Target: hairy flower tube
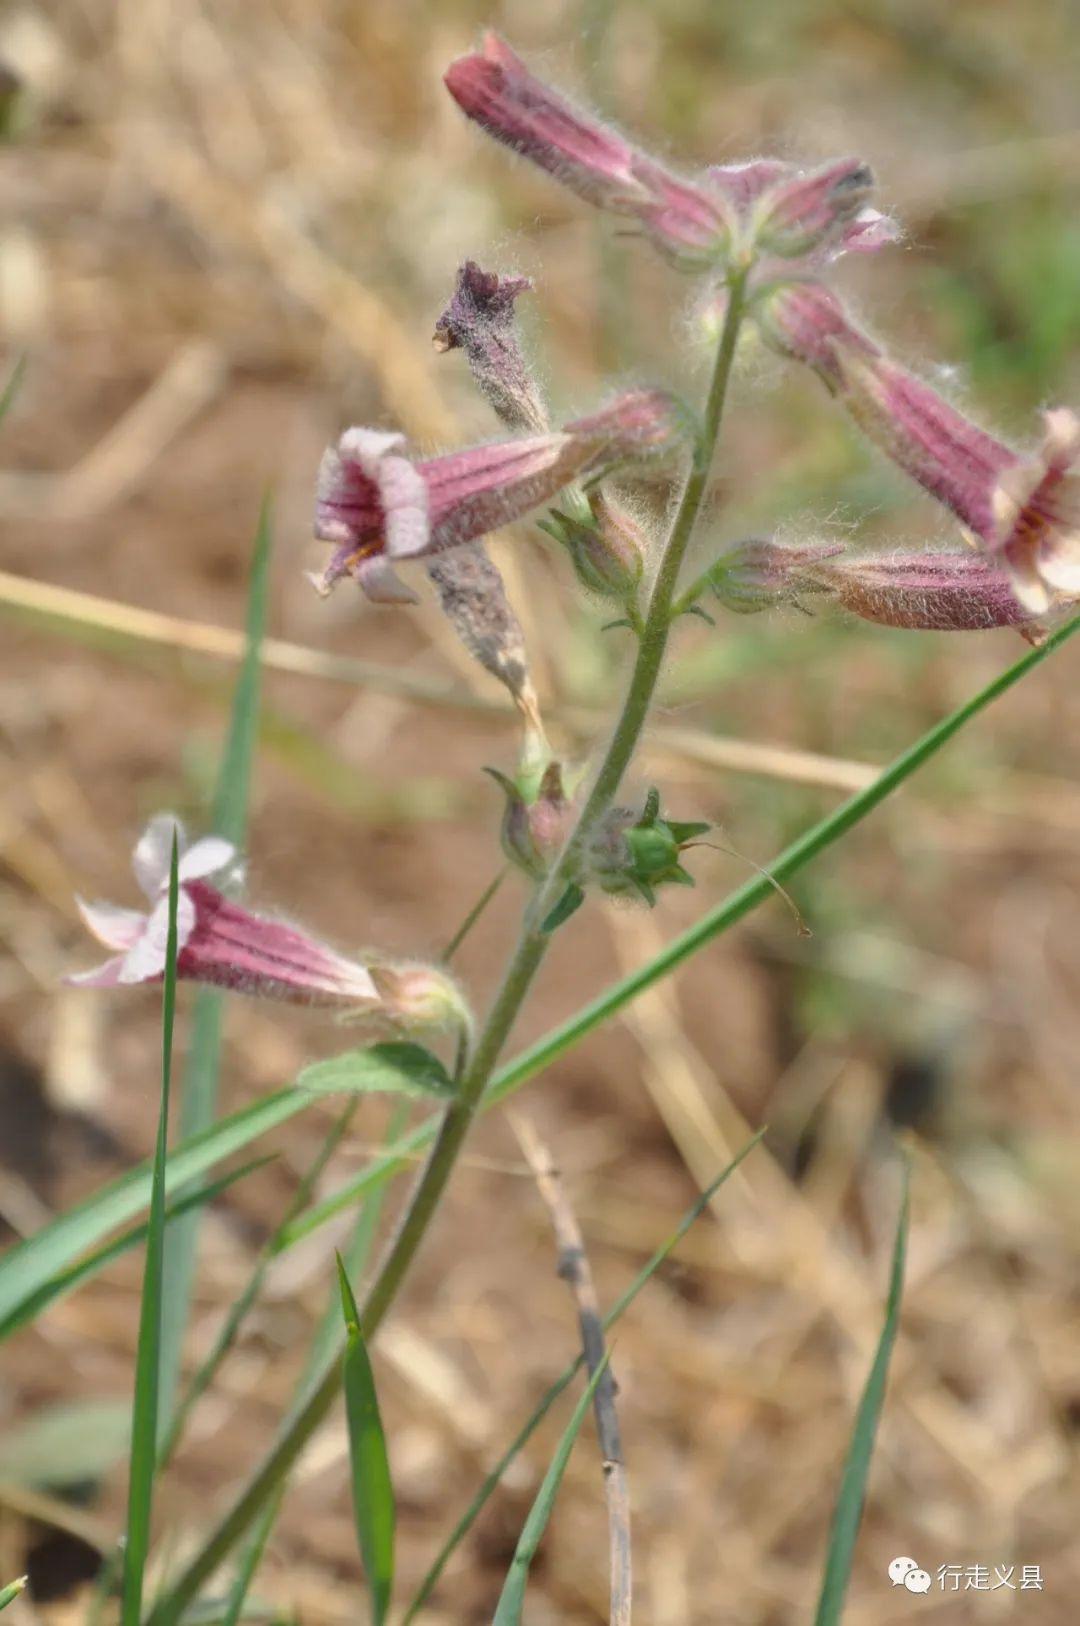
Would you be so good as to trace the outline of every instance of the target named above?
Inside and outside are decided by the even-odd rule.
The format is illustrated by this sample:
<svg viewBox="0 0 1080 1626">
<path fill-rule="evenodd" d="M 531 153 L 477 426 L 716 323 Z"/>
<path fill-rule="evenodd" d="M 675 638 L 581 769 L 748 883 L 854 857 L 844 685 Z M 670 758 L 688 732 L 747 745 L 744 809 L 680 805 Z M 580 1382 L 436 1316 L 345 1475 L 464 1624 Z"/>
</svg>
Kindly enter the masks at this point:
<svg viewBox="0 0 1080 1626">
<path fill-rule="evenodd" d="M 890 222 L 866 205 L 874 184 L 870 169 L 858 158 L 835 160 L 807 172 L 777 159 L 711 167 L 692 181 L 683 180 L 530 73 L 525 64 L 499 37 L 489 32 L 483 38 L 481 50 L 455 61 L 445 75 L 447 87 L 465 113 L 496 139 L 531 160 L 588 202 L 604 210 L 634 218 L 664 255 L 688 270 L 709 269 L 729 263 L 747 264 L 760 255 L 789 260 L 833 257 L 850 249 L 872 250 L 894 237 Z"/>
<path fill-rule="evenodd" d="M 68 978 L 74 984 L 101 988 L 159 982 L 165 971 L 169 912 L 168 893 L 173 833 L 178 842 L 177 977 L 253 996 L 337 1010 L 383 1030 L 445 1025 L 464 1008 L 453 980 L 435 968 L 384 961 L 372 954 L 367 965 L 347 958 L 300 929 L 249 910 L 218 887 L 237 883 L 242 873 L 234 845 L 216 836 L 186 844 L 182 824 L 171 814 L 160 814 L 150 821 L 134 849 L 132 869 L 151 906 L 147 912 L 79 900 L 80 911 L 91 932 L 114 953 L 101 967 Z"/>
<path fill-rule="evenodd" d="M 422 461 L 409 459 L 402 435 L 355 427 L 344 432 L 336 448 L 325 452 L 318 478 L 315 535 L 336 545 L 332 559 L 315 585 L 325 594 L 344 576 L 352 576 L 371 598 L 382 601 L 411 600 L 415 595 L 396 577 L 393 562 L 430 556 L 474 540 L 548 502 L 574 477 L 596 478 L 621 462 L 661 452 L 676 443 L 685 431 L 681 413 L 673 398 L 660 390 L 639 390 L 622 395 L 607 407 L 556 432 L 487 444 Z"/>
<path fill-rule="evenodd" d="M 851 551 L 840 542 L 788 542 L 755 538 L 737 545 L 718 559 L 710 574 L 712 588 L 726 607 L 746 614 L 785 602 L 807 609 L 823 598 L 868 621 L 909 630 L 976 631 L 1012 626 L 1034 641 L 1040 632 L 1014 593 L 1008 575 L 984 555 L 972 549 L 945 551 Z"/>
<path fill-rule="evenodd" d="M 1080 419 L 1067 408 L 1045 412 L 1043 445 L 1033 453 L 1021 453 L 977 426 L 930 385 L 896 363 L 850 319 L 835 294 L 814 282 L 778 284 L 761 297 L 752 310 L 764 338 L 782 353 L 811 365 L 866 434 L 901 468 L 954 513 L 984 553 L 1005 572 L 1026 615 L 1038 615 L 1080 596 L 1080 475 L 1074 467 L 1080 454 Z"/>
</svg>

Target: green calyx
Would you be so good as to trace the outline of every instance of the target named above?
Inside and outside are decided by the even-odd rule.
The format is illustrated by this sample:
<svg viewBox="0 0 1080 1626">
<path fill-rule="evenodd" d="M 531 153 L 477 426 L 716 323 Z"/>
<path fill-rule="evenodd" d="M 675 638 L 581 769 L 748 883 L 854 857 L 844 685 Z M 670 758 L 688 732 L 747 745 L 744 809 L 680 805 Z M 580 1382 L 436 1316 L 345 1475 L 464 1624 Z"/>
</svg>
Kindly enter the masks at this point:
<svg viewBox="0 0 1080 1626">
<path fill-rule="evenodd" d="M 655 903 L 655 888 L 665 884 L 693 886 L 694 880 L 681 861 L 683 851 L 711 829 L 707 822 L 672 820 L 661 816 L 659 792 L 654 788 L 649 792 L 641 814 L 633 823 L 627 810 L 613 810 L 592 856 L 590 875 L 605 892 L 614 895 L 638 895 L 651 906 Z"/>
</svg>

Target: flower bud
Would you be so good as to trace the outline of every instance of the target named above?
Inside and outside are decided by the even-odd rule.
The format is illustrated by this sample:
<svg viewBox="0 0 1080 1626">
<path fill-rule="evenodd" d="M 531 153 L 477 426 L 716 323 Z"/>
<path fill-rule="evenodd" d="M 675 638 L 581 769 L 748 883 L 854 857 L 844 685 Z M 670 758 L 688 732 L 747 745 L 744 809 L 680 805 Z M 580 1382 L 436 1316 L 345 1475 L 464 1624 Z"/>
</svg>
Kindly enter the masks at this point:
<svg viewBox="0 0 1080 1626">
<path fill-rule="evenodd" d="M 587 591 L 625 605 L 634 601 L 643 574 L 645 537 L 628 513 L 600 491 L 589 498 L 586 517 L 553 510 L 542 526 L 567 549 L 579 580 Z"/>
<path fill-rule="evenodd" d="M 376 1015 L 391 1032 L 412 1032 L 456 1029 L 470 1029 L 472 1022 L 471 1010 L 456 980 L 440 968 L 420 962 L 401 962 L 369 960 L 368 967 L 381 999 L 381 1005 Z"/>
<path fill-rule="evenodd" d="M 488 768 L 487 772 L 503 790 L 506 800 L 501 835 L 502 845 L 508 859 L 535 880 L 543 879 L 558 856 L 570 831 L 570 805 L 564 793 L 561 764 L 551 761 L 543 772 L 535 798 L 528 799 L 518 784 L 496 769 Z"/>
<path fill-rule="evenodd" d="M 804 174 L 790 173 L 767 190 L 758 200 L 751 229 L 757 250 L 787 259 L 805 256 L 838 238 L 851 221 L 856 220 L 874 189 L 871 169 L 859 159 L 847 158 L 830 162 Z"/>
<path fill-rule="evenodd" d="M 800 361 L 814 369 L 829 389 L 836 393 L 843 385 L 843 371 L 836 347 L 841 346 L 851 355 L 880 356 L 880 347 L 850 320 L 838 298 L 820 283 L 810 280 L 793 280 L 773 284 L 752 301 L 751 312 L 763 340 L 783 356 Z"/>
<path fill-rule="evenodd" d="M 541 392 L 530 370 L 521 342 L 514 307 L 517 296 L 533 287 L 527 277 L 502 277 L 482 270 L 474 261 L 466 261 L 459 270 L 454 294 L 436 324 L 433 343 L 442 352 L 463 348 L 474 380 L 503 423 L 512 430 L 543 433 L 550 425 Z"/>
</svg>

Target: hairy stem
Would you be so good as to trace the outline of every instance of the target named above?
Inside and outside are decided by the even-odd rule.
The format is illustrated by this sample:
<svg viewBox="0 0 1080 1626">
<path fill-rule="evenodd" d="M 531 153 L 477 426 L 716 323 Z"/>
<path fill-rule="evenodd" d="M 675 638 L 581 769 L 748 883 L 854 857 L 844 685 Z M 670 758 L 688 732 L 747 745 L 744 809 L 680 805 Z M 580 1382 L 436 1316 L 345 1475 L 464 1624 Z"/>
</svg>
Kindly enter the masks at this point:
<svg viewBox="0 0 1080 1626">
<path fill-rule="evenodd" d="M 361 1311 L 361 1333 L 369 1341 L 392 1303 L 435 1213 L 486 1088 L 551 940 L 539 927 L 566 887 L 578 851 L 612 804 L 645 725 L 668 642 L 679 573 L 704 502 L 730 380 L 744 302 L 745 271 L 732 276 L 727 314 L 714 364 L 704 415 L 692 462 L 652 588 L 626 698 L 603 759 L 564 853 L 527 907 L 519 941 L 453 1100 L 444 1114 L 428 1158 Z M 173 1626 L 284 1478 L 334 1402 L 341 1383 L 341 1369 L 336 1363 L 322 1379 L 215 1531 L 192 1560 L 151 1617 L 150 1626 Z"/>
</svg>

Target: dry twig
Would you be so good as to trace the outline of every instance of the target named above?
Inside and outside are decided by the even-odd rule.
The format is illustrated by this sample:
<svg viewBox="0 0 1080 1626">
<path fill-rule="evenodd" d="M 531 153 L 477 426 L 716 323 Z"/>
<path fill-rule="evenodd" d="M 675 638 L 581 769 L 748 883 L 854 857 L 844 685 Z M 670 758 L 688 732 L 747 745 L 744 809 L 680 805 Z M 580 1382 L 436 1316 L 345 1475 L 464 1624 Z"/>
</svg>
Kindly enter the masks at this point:
<svg viewBox="0 0 1080 1626">
<path fill-rule="evenodd" d="M 577 1308 L 584 1356 L 590 1376 L 604 1359 L 605 1346 L 603 1322 L 580 1227 L 567 1198 L 550 1152 L 529 1122 L 515 1115 L 512 1120 L 514 1131 L 536 1179 L 537 1187 L 550 1215 L 558 1251 L 557 1273 L 570 1287 Z M 598 1383 L 593 1402 L 603 1461 L 605 1495 L 608 1509 L 611 1588 L 610 1620 L 613 1626 L 630 1626 L 632 1584 L 630 1522 L 628 1487 L 615 1402 L 617 1387 L 609 1364 Z"/>
</svg>

